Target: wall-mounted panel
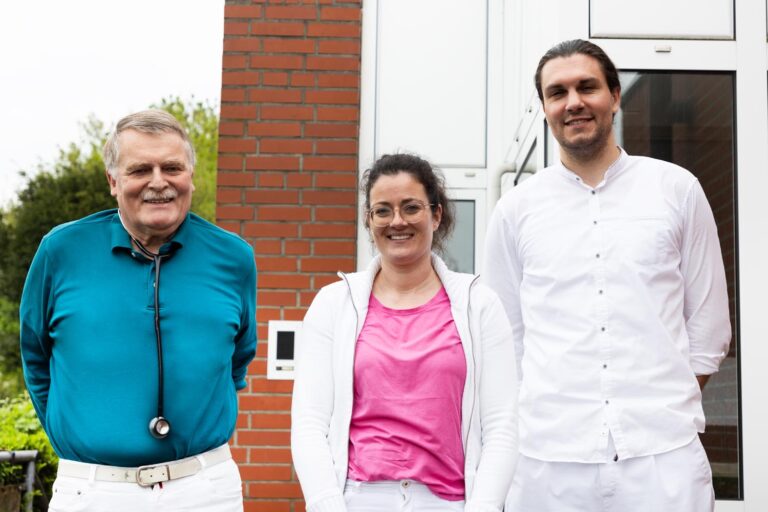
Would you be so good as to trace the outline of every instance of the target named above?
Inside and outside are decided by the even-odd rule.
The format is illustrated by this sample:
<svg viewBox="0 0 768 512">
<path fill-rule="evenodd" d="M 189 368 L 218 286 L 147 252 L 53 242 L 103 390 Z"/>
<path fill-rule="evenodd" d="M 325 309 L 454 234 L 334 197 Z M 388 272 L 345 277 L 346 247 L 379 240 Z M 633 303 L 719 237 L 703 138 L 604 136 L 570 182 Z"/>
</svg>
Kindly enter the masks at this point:
<svg viewBox="0 0 768 512">
<path fill-rule="evenodd" d="M 378 3 L 376 57 L 375 155 L 401 150 L 415 151 L 442 167 L 484 168 L 486 164 L 487 130 L 486 100 L 487 92 L 487 2 L 482 2 L 482 8 L 467 8 L 467 3 L 460 0 L 387 0 Z"/>
<path fill-rule="evenodd" d="M 590 0 L 590 37 L 599 38 L 704 39 L 731 40 L 735 38 L 734 25 L 734 0 L 647 0 L 640 2 L 633 0 Z"/>
</svg>

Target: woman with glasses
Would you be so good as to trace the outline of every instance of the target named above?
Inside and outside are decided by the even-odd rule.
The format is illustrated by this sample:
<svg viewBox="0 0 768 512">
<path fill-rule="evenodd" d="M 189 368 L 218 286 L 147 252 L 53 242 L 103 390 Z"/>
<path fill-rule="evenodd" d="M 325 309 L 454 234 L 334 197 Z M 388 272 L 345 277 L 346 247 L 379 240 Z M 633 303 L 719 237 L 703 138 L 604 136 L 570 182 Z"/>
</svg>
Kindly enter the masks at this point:
<svg viewBox="0 0 768 512">
<path fill-rule="evenodd" d="M 498 297 L 471 275 L 452 272 L 432 250 L 440 250 L 454 223 L 453 208 L 445 193 L 443 180 L 427 161 L 410 154 L 383 155 L 363 176 L 366 226 L 379 253 L 367 270 L 347 275 L 319 292 L 305 316 L 297 360 L 292 409 L 292 456 L 309 512 L 470 511 L 501 511 L 513 473 L 517 454 L 516 402 L 517 382 L 512 333 Z"/>
</svg>

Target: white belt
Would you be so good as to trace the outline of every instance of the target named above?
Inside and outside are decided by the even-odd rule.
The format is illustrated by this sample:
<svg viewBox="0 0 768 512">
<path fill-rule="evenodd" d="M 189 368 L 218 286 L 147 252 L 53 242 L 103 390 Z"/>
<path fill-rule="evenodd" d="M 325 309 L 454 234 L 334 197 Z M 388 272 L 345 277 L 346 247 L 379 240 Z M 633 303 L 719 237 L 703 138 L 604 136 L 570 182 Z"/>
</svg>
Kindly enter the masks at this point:
<svg viewBox="0 0 768 512">
<path fill-rule="evenodd" d="M 197 474 L 202 468 L 214 465 L 231 459 L 230 447 L 226 444 L 219 447 L 195 456 L 174 461 L 134 468 L 109 466 L 72 461 L 61 459 L 59 463 L 57 475 L 61 476 L 88 479 L 93 479 L 99 481 L 133 483 L 143 486 L 148 486 Z M 204 465 L 200 460 L 204 460 Z"/>
</svg>

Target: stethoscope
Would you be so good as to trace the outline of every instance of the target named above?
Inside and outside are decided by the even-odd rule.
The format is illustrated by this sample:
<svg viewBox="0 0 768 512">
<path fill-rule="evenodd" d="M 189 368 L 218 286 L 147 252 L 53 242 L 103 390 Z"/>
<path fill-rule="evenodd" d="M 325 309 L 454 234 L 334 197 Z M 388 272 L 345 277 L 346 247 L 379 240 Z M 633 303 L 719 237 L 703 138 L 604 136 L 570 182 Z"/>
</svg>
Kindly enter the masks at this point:
<svg viewBox="0 0 768 512">
<path fill-rule="evenodd" d="M 152 418 L 149 424 L 149 430 L 152 436 L 158 439 L 164 439 L 169 435 L 171 428 L 170 422 L 163 416 L 164 400 L 164 378 L 163 361 L 162 338 L 160 324 L 159 301 L 160 279 L 160 270 L 162 259 L 170 256 L 170 254 L 153 253 L 146 248 L 135 238 L 131 236 L 134 243 L 143 255 L 153 260 L 155 265 L 154 304 L 154 326 L 156 337 L 157 354 L 158 364 L 158 388 L 157 411 L 156 417 Z"/>
</svg>

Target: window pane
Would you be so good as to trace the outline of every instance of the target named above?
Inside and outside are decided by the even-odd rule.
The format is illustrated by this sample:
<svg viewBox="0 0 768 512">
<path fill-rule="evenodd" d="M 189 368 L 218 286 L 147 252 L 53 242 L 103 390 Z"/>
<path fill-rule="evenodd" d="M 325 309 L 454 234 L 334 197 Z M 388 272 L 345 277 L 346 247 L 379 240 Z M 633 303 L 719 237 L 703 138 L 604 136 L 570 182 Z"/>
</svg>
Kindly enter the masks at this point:
<svg viewBox="0 0 768 512">
<path fill-rule="evenodd" d="M 734 78 L 732 73 L 676 72 L 622 72 L 622 109 L 616 117 L 616 130 L 620 143 L 629 154 L 644 155 L 672 162 L 690 170 L 699 180 L 711 205 L 717 224 L 728 283 L 733 340 L 730 351 L 719 372 L 711 378 L 704 391 L 703 398 L 707 422 L 706 433 L 701 436 L 711 462 L 717 499 L 742 499 L 740 445 L 737 317 L 737 261 L 735 200 Z"/>
<path fill-rule="evenodd" d="M 452 270 L 460 272 L 471 273 L 475 273 L 475 201 L 471 200 L 453 200 L 456 215 L 454 229 L 451 238 L 446 241 L 443 257 L 448 267 Z"/>
</svg>

